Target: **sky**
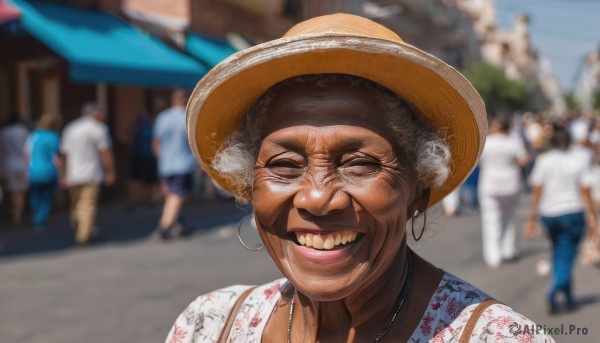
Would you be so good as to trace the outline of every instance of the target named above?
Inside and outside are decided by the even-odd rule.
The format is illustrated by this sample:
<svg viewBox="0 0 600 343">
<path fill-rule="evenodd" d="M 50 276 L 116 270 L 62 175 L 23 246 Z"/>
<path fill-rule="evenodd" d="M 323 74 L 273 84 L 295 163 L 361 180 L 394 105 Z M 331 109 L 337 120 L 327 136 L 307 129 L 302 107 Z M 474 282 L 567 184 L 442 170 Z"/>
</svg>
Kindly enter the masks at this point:
<svg viewBox="0 0 600 343">
<path fill-rule="evenodd" d="M 530 36 L 533 47 L 537 50 L 541 58 L 548 59 L 561 86 L 565 90 L 575 88 L 579 77 L 584 59 L 587 54 L 600 48 L 600 0 L 494 0 L 497 12 L 498 24 L 499 28 L 506 28 L 510 26 L 518 13 L 524 12 L 530 15 Z"/>
</svg>

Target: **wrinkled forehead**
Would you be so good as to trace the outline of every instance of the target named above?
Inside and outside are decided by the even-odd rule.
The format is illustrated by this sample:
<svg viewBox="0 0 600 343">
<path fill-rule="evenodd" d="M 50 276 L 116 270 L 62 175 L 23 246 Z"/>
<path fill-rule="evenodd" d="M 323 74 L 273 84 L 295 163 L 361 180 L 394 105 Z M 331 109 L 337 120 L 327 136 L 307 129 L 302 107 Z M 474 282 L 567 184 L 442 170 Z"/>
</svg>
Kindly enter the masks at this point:
<svg viewBox="0 0 600 343">
<path fill-rule="evenodd" d="M 263 109 L 266 121 L 263 130 L 263 136 L 280 129 L 295 126 L 307 126 L 322 127 L 329 126 L 362 127 L 377 133 L 387 138 L 392 136 L 386 124 L 385 112 L 378 101 L 376 92 L 365 87 L 355 86 L 339 83 L 333 83 L 324 88 L 312 83 L 293 85 L 271 95 L 270 99 L 265 104 Z"/>
</svg>

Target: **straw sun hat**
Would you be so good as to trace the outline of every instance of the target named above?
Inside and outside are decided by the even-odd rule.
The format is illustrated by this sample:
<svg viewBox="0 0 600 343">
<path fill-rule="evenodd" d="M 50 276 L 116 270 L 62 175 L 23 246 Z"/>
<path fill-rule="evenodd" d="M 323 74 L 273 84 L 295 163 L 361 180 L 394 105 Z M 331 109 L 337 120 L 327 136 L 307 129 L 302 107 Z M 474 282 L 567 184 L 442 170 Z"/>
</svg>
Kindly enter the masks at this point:
<svg viewBox="0 0 600 343">
<path fill-rule="evenodd" d="M 314 18 L 300 23 L 290 29 L 282 38 L 267 42 L 239 52 L 231 56 L 212 69 L 197 85 L 190 98 L 187 109 L 187 131 L 191 148 L 204 170 L 226 190 L 233 191 L 232 187 L 211 166 L 211 161 L 217 151 L 229 136 L 237 130 L 248 110 L 270 87 L 286 79 L 300 75 L 327 73 L 349 74 L 371 80 L 391 90 L 413 106 L 429 123 L 437 127 L 440 135 L 448 142 L 452 155 L 450 176 L 442 186 L 432 189 L 429 206 L 436 203 L 462 183 L 475 166 L 483 148 L 487 127 L 485 107 L 480 96 L 468 81 L 457 71 L 439 59 L 402 41 L 400 37 L 388 29 L 372 21 L 358 16 L 346 14 L 335 14 Z"/>
</svg>

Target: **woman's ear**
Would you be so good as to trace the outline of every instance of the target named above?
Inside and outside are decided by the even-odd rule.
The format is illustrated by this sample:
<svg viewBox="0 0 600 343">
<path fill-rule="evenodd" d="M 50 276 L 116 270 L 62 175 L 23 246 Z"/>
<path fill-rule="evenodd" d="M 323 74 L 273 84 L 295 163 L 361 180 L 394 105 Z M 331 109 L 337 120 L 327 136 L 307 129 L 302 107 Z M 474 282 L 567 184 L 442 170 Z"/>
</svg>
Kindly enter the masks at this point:
<svg viewBox="0 0 600 343">
<path fill-rule="evenodd" d="M 430 188 L 425 188 L 421 190 L 421 196 L 419 197 L 416 210 L 420 213 L 424 212 L 427 209 L 430 198 Z"/>
<path fill-rule="evenodd" d="M 427 205 L 429 205 L 429 201 L 431 194 L 431 188 L 425 188 L 421 190 L 421 198 L 419 203 L 417 209 L 420 213 L 425 212 L 426 208 L 427 210 Z"/>
<path fill-rule="evenodd" d="M 409 207 L 408 218 L 414 217 L 416 211 L 419 214 L 424 212 L 427 208 L 430 198 L 430 188 L 421 188 L 421 186 L 417 186 L 415 197 L 412 203 Z"/>
</svg>

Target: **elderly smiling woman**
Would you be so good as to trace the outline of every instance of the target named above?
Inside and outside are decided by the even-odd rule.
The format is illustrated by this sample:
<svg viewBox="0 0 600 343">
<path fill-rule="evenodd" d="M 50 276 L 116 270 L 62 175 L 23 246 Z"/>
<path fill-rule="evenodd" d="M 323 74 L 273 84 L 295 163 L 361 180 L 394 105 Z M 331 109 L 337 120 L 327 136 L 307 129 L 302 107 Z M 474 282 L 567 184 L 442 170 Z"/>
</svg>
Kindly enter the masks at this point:
<svg viewBox="0 0 600 343">
<path fill-rule="evenodd" d="M 310 19 L 293 27 L 285 37 L 239 52 L 218 65 L 198 84 L 188 106 L 188 133 L 192 149 L 207 172 L 223 187 L 254 206 L 253 221 L 270 256 L 286 278 L 259 287 L 233 286 L 198 297 L 177 319 L 166 342 L 483 342 L 553 342 L 552 338 L 525 329 L 534 323 L 462 280 L 431 265 L 411 251 L 406 244 L 407 233 L 419 236 L 412 222 L 464 180 L 475 165 L 483 146 L 486 131 L 485 110 L 480 97 L 459 73 L 436 58 L 403 42 L 396 34 L 367 19 L 345 14 Z"/>
</svg>

